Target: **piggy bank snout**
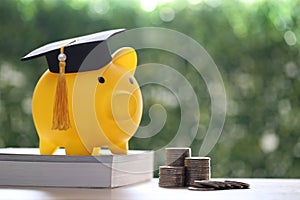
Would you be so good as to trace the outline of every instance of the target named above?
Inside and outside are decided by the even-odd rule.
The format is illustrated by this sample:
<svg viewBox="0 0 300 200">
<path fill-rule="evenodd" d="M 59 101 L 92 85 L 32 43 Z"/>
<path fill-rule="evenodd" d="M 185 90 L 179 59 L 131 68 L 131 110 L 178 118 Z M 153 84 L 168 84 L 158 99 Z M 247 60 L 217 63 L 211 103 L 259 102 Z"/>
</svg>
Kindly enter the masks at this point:
<svg viewBox="0 0 300 200">
<path fill-rule="evenodd" d="M 137 115 L 138 105 L 139 107 L 139 102 L 135 94 L 135 92 L 123 91 L 115 91 L 112 95 L 111 104 L 111 108 L 113 119 L 117 121 L 124 121 L 131 120 Z"/>
</svg>

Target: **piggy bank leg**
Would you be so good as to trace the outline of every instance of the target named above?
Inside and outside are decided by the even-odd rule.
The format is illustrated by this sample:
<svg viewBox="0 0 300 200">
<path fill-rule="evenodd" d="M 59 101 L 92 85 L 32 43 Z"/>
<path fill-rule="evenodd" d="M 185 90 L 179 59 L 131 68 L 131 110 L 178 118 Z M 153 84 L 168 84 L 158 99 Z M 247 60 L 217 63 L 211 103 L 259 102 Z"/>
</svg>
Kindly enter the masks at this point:
<svg viewBox="0 0 300 200">
<path fill-rule="evenodd" d="M 92 153 L 93 156 L 97 156 L 100 155 L 100 149 L 102 148 L 98 147 L 94 147 Z"/>
<path fill-rule="evenodd" d="M 39 147 L 40 149 L 40 154 L 45 155 L 51 155 L 55 153 L 55 152 L 58 148 L 58 146 L 46 140 L 40 139 Z"/>
<path fill-rule="evenodd" d="M 128 152 L 128 143 L 127 142 L 123 143 L 115 144 L 109 147 L 110 151 L 114 154 L 127 154 Z"/>
<path fill-rule="evenodd" d="M 84 155 L 92 155 L 93 151 L 93 148 L 89 148 L 89 149 L 85 147 L 82 143 L 71 143 L 73 144 L 69 144 L 65 146 L 65 149 L 66 155 L 79 155 L 77 156 Z"/>
</svg>

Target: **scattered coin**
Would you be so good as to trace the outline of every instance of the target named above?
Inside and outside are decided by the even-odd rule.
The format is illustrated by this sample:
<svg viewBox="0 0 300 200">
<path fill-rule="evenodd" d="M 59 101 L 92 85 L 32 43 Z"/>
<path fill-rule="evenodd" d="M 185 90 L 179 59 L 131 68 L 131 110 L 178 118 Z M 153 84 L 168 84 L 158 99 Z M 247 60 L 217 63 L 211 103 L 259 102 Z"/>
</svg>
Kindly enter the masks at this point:
<svg viewBox="0 0 300 200">
<path fill-rule="evenodd" d="M 190 187 L 192 186 L 188 187 L 188 190 L 199 191 L 210 191 L 217 190 L 215 188 L 203 187 Z"/>
<path fill-rule="evenodd" d="M 219 184 L 216 183 L 216 181 L 207 181 L 199 180 L 195 180 L 193 184 L 192 184 L 193 186 L 206 187 L 212 187 L 217 189 L 220 188 Z"/>
<path fill-rule="evenodd" d="M 250 185 L 246 183 L 234 181 L 231 181 L 227 180 L 223 182 L 224 181 L 220 181 L 202 180 L 195 180 L 193 184 L 192 183 L 192 187 L 201 188 L 213 188 L 216 190 L 233 189 L 246 189 L 250 187 Z"/>
<path fill-rule="evenodd" d="M 250 188 L 250 184 L 238 181 L 234 181 L 226 180 L 223 182 L 230 184 L 233 188 L 248 189 Z"/>
<path fill-rule="evenodd" d="M 231 186 L 233 185 L 227 182 L 224 182 L 224 183 L 226 187 L 226 189 L 233 189 L 235 187 Z"/>
<path fill-rule="evenodd" d="M 217 181 L 200 180 L 199 180 L 195 180 L 193 184 L 192 185 L 196 187 L 213 187 L 217 189 L 227 189 L 229 188 L 225 182 Z"/>
</svg>

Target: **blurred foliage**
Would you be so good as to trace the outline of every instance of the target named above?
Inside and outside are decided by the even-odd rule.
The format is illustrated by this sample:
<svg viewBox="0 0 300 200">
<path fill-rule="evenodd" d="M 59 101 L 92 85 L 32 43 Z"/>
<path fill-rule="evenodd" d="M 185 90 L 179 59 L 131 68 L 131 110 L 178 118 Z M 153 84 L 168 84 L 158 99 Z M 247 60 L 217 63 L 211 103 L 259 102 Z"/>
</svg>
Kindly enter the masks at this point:
<svg viewBox="0 0 300 200">
<path fill-rule="evenodd" d="M 90 1 L 72 0 L 1 0 L 0 15 L 0 147 L 38 147 L 38 141 L 31 115 L 31 96 L 38 79 L 46 68 L 45 58 L 22 62 L 19 59 L 33 49 L 47 43 L 74 36 L 123 27 L 127 29 L 154 26 L 168 28 L 184 33 L 197 41 L 207 50 L 218 66 L 225 84 L 227 99 L 227 117 L 221 137 L 209 155 L 212 159 L 212 177 L 300 177 L 300 139 L 299 135 L 300 125 L 300 87 L 299 60 L 300 16 L 300 1 L 296 0 L 243 0 L 188 0 L 159 1 L 133 0 Z M 173 67 L 186 77 L 194 88 L 200 103 L 201 116 L 198 133 L 191 146 L 194 155 L 199 152 L 210 118 L 210 99 L 204 82 L 190 64 L 179 58 L 166 52 L 142 50 L 138 51 L 140 64 L 153 62 L 166 64 Z M 145 139 L 133 138 L 130 142 L 131 149 L 153 149 L 162 148 L 176 133 L 180 119 L 180 109 L 178 104 L 173 104 L 164 105 L 168 115 L 167 121 L 161 132 L 153 137 Z M 152 90 L 146 87 L 143 90 L 145 107 L 142 125 L 149 123 L 148 112 L 152 104 L 166 104 L 163 98 L 158 98 L 163 89 Z"/>
</svg>

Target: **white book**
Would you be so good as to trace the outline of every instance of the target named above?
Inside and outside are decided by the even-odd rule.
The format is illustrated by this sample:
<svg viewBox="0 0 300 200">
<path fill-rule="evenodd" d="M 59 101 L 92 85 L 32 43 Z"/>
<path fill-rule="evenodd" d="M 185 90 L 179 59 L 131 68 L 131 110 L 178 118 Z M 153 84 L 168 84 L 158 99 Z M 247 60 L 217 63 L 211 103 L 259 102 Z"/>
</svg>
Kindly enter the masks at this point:
<svg viewBox="0 0 300 200">
<path fill-rule="evenodd" d="M 132 150 L 126 155 L 111 155 L 108 151 L 104 151 L 104 155 L 96 156 L 65 156 L 62 149 L 55 155 L 39 155 L 39 149 L 35 148 L 6 148 L 4 149 L 0 149 L 0 186 L 26 186 L 61 187 L 77 187 L 100 188 L 113 188 L 146 181 L 151 180 L 153 176 L 153 159 L 154 155 L 152 151 L 136 151 Z"/>
</svg>

